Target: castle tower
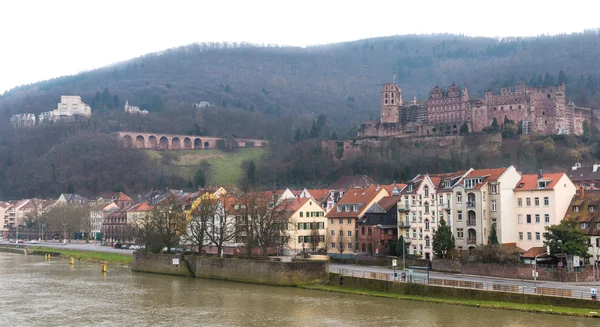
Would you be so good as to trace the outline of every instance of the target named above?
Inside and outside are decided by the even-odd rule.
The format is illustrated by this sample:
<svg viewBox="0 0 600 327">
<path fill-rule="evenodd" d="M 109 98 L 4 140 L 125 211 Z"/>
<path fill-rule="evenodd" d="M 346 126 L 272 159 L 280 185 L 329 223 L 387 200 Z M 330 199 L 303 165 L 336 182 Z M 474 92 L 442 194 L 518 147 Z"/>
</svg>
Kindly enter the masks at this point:
<svg viewBox="0 0 600 327">
<path fill-rule="evenodd" d="M 400 121 L 400 108 L 402 104 L 402 97 L 401 90 L 397 84 L 389 83 L 382 85 L 381 100 L 381 123 L 396 123 Z"/>
</svg>

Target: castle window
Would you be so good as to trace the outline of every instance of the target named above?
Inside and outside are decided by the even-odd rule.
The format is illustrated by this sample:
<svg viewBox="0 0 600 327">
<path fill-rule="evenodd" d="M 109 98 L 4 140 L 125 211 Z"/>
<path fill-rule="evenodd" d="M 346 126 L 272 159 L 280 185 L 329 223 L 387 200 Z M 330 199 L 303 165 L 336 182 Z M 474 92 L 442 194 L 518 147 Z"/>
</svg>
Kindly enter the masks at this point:
<svg viewBox="0 0 600 327">
<path fill-rule="evenodd" d="M 391 98 L 394 98 L 394 93 L 392 93 L 391 96 Z"/>
<path fill-rule="evenodd" d="M 388 100 L 386 98 L 385 103 L 386 104 L 388 104 Z"/>
<path fill-rule="evenodd" d="M 519 104 L 518 109 L 521 109 L 521 105 L 520 106 Z"/>
<path fill-rule="evenodd" d="M 542 115 L 545 115 L 545 112 L 543 110 Z"/>
<path fill-rule="evenodd" d="M 508 108 L 511 110 L 513 110 L 513 107 L 511 106 Z"/>
<path fill-rule="evenodd" d="M 391 104 L 394 104 L 394 99 L 391 99 Z"/>
<path fill-rule="evenodd" d="M 501 111 L 505 110 L 504 109 L 503 105 L 502 107 L 501 105 Z"/>
<path fill-rule="evenodd" d="M 547 94 L 547 98 L 550 99 L 551 99 L 551 94 Z"/>
<path fill-rule="evenodd" d="M 388 98 L 388 93 L 385 93 L 385 98 Z"/>
<path fill-rule="evenodd" d="M 494 107 L 493 110 L 496 111 L 497 111 L 497 107 Z"/>
<path fill-rule="evenodd" d="M 545 124 L 547 124 L 547 121 L 545 121 Z"/>
</svg>

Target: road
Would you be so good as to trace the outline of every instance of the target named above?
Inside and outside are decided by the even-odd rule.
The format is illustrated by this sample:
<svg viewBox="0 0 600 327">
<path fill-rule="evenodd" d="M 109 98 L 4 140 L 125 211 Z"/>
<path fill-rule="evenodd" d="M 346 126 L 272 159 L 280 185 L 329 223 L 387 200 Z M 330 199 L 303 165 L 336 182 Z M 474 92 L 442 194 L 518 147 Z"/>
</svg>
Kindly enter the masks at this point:
<svg viewBox="0 0 600 327">
<path fill-rule="evenodd" d="M 538 281 L 536 282 L 528 280 L 500 278 L 484 276 L 469 275 L 445 273 L 441 272 L 430 272 L 430 278 L 465 281 L 484 283 L 484 289 L 492 288 L 492 284 L 514 285 L 533 290 L 536 287 L 541 287 L 565 289 L 581 292 L 589 292 L 592 286 L 587 283 L 568 283 L 549 281 Z M 345 264 L 329 263 L 329 271 L 333 273 L 340 273 L 341 270 L 345 270 L 343 274 L 352 274 L 352 271 L 358 277 L 368 276 L 370 272 L 383 273 L 393 273 L 393 269 L 385 267 L 353 265 Z M 398 276 L 401 276 L 402 270 L 397 268 Z"/>
</svg>

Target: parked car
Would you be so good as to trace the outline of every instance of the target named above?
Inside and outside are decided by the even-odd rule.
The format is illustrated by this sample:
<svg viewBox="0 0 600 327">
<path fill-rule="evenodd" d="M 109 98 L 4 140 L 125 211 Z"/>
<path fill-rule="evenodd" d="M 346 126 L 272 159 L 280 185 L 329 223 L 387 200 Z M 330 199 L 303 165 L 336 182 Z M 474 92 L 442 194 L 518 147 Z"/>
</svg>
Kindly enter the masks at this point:
<svg viewBox="0 0 600 327">
<path fill-rule="evenodd" d="M 34 240 L 30 240 L 29 243 L 32 244 L 37 244 L 41 243 L 37 240 L 33 239 Z"/>
<path fill-rule="evenodd" d="M 130 245 L 129 244 L 125 244 L 121 246 L 121 249 L 129 249 Z"/>
</svg>

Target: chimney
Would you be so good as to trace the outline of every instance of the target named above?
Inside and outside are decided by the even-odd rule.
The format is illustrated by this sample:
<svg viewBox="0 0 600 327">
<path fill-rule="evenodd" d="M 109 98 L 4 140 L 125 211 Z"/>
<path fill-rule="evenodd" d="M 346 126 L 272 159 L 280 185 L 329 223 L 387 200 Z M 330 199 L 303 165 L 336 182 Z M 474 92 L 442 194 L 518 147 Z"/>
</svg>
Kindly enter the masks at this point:
<svg viewBox="0 0 600 327">
<path fill-rule="evenodd" d="M 580 199 L 583 200 L 585 195 L 585 191 L 584 187 L 580 187 Z"/>
<path fill-rule="evenodd" d="M 543 169 L 538 169 L 538 179 L 542 179 L 543 177 Z"/>
</svg>

